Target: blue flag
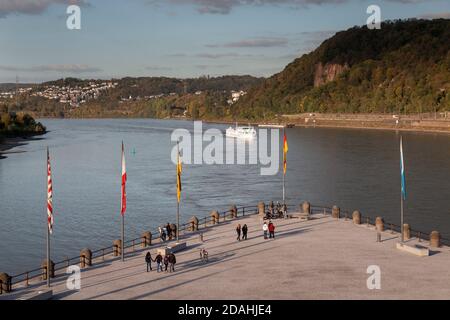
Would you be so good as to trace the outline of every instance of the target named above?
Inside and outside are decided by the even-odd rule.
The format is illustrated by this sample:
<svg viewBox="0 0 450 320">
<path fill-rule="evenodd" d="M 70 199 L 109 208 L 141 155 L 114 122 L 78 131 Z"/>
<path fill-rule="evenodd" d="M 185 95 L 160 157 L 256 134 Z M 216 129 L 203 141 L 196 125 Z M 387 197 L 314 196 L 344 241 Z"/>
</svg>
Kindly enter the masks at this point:
<svg viewBox="0 0 450 320">
<path fill-rule="evenodd" d="M 400 139 L 400 161 L 401 179 L 401 191 L 403 199 L 406 200 L 406 187 L 405 170 L 403 153 L 402 136 Z"/>
</svg>

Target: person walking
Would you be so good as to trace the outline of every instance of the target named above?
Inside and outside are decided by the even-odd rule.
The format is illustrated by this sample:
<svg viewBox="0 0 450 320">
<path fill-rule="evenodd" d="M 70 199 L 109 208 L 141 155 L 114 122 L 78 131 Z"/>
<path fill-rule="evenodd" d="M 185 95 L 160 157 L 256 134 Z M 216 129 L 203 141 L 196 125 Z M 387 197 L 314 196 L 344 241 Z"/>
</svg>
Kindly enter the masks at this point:
<svg viewBox="0 0 450 320">
<path fill-rule="evenodd" d="M 167 223 L 166 228 L 169 241 L 172 240 L 172 231 L 171 227 L 169 223 Z"/>
<path fill-rule="evenodd" d="M 264 222 L 263 227 L 264 240 L 265 239 L 267 239 L 268 226 L 267 226 L 266 222 Z"/>
<path fill-rule="evenodd" d="M 243 240 L 247 240 L 247 238 L 248 228 L 246 224 L 244 224 L 244 226 L 242 228 L 242 238 Z"/>
<path fill-rule="evenodd" d="M 147 272 L 152 271 L 152 268 L 151 263 L 153 260 L 152 261 L 151 253 L 148 251 L 145 257 L 145 261 L 147 266 Z"/>
<path fill-rule="evenodd" d="M 159 252 L 155 258 L 155 261 L 157 265 L 157 271 L 158 273 L 163 271 L 162 268 L 162 264 L 163 258 L 161 254 Z"/>
<path fill-rule="evenodd" d="M 237 238 L 238 241 L 242 240 L 241 239 L 241 226 L 239 223 L 236 228 Z"/>
<path fill-rule="evenodd" d="M 275 228 L 274 224 L 270 221 L 269 222 L 268 228 L 269 232 L 269 238 L 275 238 Z"/>
<path fill-rule="evenodd" d="M 168 272 L 169 259 L 169 255 L 165 255 L 163 260 L 165 268 L 164 271 L 167 272 Z"/>
<path fill-rule="evenodd" d="M 174 254 L 172 253 L 170 253 L 168 258 L 169 266 L 170 264 L 169 268 L 169 272 L 175 272 L 174 267 L 176 263 L 176 258 Z"/>
</svg>

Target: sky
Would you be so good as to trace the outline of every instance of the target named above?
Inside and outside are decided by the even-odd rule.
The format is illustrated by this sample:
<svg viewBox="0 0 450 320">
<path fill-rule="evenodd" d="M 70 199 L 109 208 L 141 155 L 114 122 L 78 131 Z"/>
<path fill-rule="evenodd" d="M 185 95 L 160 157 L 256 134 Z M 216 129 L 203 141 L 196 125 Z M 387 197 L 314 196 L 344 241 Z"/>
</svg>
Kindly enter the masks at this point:
<svg viewBox="0 0 450 320">
<path fill-rule="evenodd" d="M 17 77 L 20 82 L 39 82 L 68 77 L 88 79 L 106 79 L 130 76 L 164 76 L 182 78 L 203 76 L 240 75 L 269 76 L 280 71 L 295 58 L 311 51 L 336 32 L 358 25 L 365 25 L 370 14 L 366 12 L 369 5 L 377 5 L 381 8 L 381 20 L 412 18 L 450 18 L 450 0 L 189 0 L 0 0 L 0 82 L 15 82 Z M 81 30 L 68 30 L 66 23 L 69 16 L 66 11 L 70 4 L 77 4 L 81 10 Z"/>
</svg>

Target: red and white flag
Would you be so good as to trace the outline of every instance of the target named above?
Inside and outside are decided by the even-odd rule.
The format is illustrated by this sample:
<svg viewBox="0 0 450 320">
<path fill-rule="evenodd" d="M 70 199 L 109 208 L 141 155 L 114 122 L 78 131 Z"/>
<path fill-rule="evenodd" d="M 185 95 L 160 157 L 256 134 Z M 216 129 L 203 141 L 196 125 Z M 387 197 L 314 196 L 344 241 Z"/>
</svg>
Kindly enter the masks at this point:
<svg viewBox="0 0 450 320">
<path fill-rule="evenodd" d="M 48 229 L 50 234 L 52 233 L 54 220 L 53 219 L 53 211 L 52 198 L 53 194 L 52 187 L 52 178 L 50 160 L 49 151 L 47 147 L 47 211 Z"/>
<path fill-rule="evenodd" d="M 126 210 L 126 185 L 127 177 L 126 168 L 124 150 L 124 146 L 122 141 L 122 171 L 121 190 L 121 215 L 124 215 Z"/>
</svg>

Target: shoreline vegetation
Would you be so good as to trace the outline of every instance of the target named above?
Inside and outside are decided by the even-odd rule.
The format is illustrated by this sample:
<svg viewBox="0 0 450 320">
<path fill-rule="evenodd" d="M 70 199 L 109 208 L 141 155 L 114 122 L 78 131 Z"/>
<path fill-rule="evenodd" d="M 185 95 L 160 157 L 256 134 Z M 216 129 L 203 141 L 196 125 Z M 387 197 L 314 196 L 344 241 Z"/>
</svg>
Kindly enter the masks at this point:
<svg viewBox="0 0 450 320">
<path fill-rule="evenodd" d="M 27 141 L 34 138 L 36 136 L 46 134 L 46 127 L 39 122 L 36 122 L 32 116 L 26 113 L 21 112 L 17 113 L 11 112 L 0 112 L 0 160 L 5 154 L 12 153 L 7 151 L 18 146 L 23 145 Z"/>
</svg>

